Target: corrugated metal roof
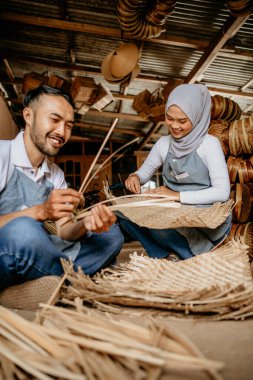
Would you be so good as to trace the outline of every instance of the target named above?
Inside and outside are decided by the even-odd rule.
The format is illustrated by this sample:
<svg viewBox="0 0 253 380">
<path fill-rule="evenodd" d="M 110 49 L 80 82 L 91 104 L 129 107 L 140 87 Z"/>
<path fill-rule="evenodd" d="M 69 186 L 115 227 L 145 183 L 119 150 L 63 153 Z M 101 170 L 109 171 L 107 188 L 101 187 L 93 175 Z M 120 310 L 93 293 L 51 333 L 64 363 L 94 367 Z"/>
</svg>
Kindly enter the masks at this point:
<svg viewBox="0 0 253 380">
<path fill-rule="evenodd" d="M 24 73 L 33 71 L 41 73 L 45 72 L 63 77 L 70 80 L 77 75 L 93 77 L 97 83 L 101 83 L 105 85 L 116 94 L 122 93 L 124 89 L 118 84 L 108 83 L 101 74 L 100 67 L 103 59 L 123 42 L 135 42 L 141 49 L 139 62 L 141 73 L 129 86 L 124 92 L 133 96 L 146 89 L 152 93 L 158 88 L 165 85 L 166 81 L 172 78 L 185 80 L 198 63 L 208 45 L 216 36 L 230 17 L 230 13 L 226 6 L 226 1 L 214 0 L 195 0 L 177 1 L 174 12 L 169 16 L 166 22 L 166 32 L 159 37 L 157 42 L 151 41 L 129 40 L 121 30 L 117 15 L 117 0 L 91 0 L 87 2 L 80 0 L 63 0 L 59 1 L 49 0 L 42 2 L 38 0 L 9 0 L 0 4 L 0 12 L 9 12 L 13 15 L 24 15 L 43 18 L 52 20 L 52 26 L 41 26 L 34 24 L 1 20 L 0 43 L 1 57 L 7 59 L 16 81 L 18 90 L 21 95 L 22 80 Z M 249 110 L 253 103 L 253 83 L 249 83 L 253 77 L 253 15 L 240 28 L 234 36 L 227 41 L 226 45 L 229 49 L 217 55 L 210 65 L 206 68 L 201 76 L 201 81 L 211 88 L 223 89 L 228 91 L 227 96 L 233 98 L 245 110 Z M 54 20 L 62 20 L 113 29 L 119 32 L 119 37 L 106 34 L 102 35 L 97 32 L 90 33 L 53 27 Z M 131 128 L 148 132 L 150 125 L 137 120 L 120 119 L 118 123 L 119 128 Z M 109 126 L 113 119 L 102 114 L 96 116 L 87 114 L 78 118 L 88 123 Z M 6 72 L 6 69 L 1 60 L 0 71 L 0 79 L 10 98 L 14 97 L 15 93 Z M 138 116 L 132 108 L 132 100 L 124 100 L 121 105 L 120 113 Z M 116 112 L 120 101 L 115 102 L 106 107 L 105 111 Z M 70 47 L 75 56 L 75 64 L 71 63 Z M 19 106 L 16 101 L 12 106 L 16 113 Z M 245 97 L 241 96 L 240 92 L 247 93 L 252 96 Z M 103 137 L 103 132 L 95 131 L 94 136 L 99 134 Z M 232 91 L 239 91 L 238 96 Z M 240 54 L 248 55 L 240 58 Z M 248 83 L 245 89 L 240 90 Z"/>
</svg>

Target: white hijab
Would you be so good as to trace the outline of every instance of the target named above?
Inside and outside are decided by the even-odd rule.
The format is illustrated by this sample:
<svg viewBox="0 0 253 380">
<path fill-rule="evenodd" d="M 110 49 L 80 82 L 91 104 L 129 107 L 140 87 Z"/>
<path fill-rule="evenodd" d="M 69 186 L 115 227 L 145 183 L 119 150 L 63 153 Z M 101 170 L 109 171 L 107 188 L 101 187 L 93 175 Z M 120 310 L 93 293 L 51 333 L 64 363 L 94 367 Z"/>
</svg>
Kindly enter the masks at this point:
<svg viewBox="0 0 253 380">
<path fill-rule="evenodd" d="M 173 158 L 180 158 L 185 156 L 194 151 L 199 147 L 207 133 L 210 123 L 211 99 L 210 93 L 205 85 L 199 84 L 182 84 L 175 88 L 170 94 L 167 101 L 165 109 L 167 111 L 170 106 L 175 105 L 179 107 L 191 121 L 193 127 L 189 134 L 179 139 L 173 138 L 171 135 L 170 146 L 170 151 Z"/>
</svg>

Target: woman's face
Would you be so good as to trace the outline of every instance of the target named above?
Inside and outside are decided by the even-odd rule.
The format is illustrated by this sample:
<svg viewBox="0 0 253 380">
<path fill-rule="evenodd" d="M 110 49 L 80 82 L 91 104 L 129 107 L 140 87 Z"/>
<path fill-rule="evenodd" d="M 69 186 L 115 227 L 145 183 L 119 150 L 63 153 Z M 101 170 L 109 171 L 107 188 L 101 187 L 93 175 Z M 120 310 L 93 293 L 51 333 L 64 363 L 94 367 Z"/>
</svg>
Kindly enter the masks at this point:
<svg viewBox="0 0 253 380">
<path fill-rule="evenodd" d="M 166 122 L 169 128 L 169 130 L 171 134 L 174 138 L 179 139 L 187 135 L 193 129 L 192 124 L 189 119 L 185 114 L 178 106 L 174 105 L 173 105 L 168 108 L 168 109 L 166 113 Z"/>
</svg>

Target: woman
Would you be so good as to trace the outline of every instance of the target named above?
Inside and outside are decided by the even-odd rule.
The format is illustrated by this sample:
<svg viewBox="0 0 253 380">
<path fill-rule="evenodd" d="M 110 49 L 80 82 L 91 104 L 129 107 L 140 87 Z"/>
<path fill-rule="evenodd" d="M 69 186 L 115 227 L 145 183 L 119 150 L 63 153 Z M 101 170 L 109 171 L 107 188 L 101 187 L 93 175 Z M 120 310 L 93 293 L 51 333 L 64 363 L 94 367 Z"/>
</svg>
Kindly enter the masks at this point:
<svg viewBox="0 0 253 380">
<path fill-rule="evenodd" d="M 166 103 L 166 121 L 171 135 L 161 137 L 154 146 L 140 169 L 128 177 L 125 184 L 127 189 L 136 194 L 140 193 L 142 185 L 150 179 L 159 167 L 163 166 L 163 186 L 144 192 L 168 195 L 175 201 L 179 201 L 184 204 L 206 207 L 210 206 L 215 202 L 224 202 L 229 199 L 230 185 L 227 167 L 222 149 L 217 138 L 207 134 L 210 122 L 211 97 L 206 86 L 199 84 L 182 84 L 172 91 Z M 209 251 L 222 241 L 229 232 L 231 225 L 231 216 L 229 216 L 224 223 L 215 229 L 182 227 L 175 229 L 165 229 L 161 230 L 144 228 L 139 226 L 124 218 L 119 218 L 121 227 L 135 239 L 140 241 L 149 255 L 154 258 L 169 258 L 169 253 L 174 252 L 181 259 L 186 259 L 198 254 Z"/>
</svg>

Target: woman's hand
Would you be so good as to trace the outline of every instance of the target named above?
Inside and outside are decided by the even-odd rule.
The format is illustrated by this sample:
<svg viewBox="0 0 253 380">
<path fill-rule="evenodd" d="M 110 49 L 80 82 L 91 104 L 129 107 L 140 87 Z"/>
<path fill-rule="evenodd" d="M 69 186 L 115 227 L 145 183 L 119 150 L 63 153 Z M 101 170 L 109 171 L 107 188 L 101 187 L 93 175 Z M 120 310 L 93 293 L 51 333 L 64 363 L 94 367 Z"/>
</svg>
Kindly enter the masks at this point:
<svg viewBox="0 0 253 380">
<path fill-rule="evenodd" d="M 88 216 L 83 219 L 84 226 L 87 230 L 98 233 L 108 231 L 111 225 L 115 223 L 116 221 L 116 217 L 113 213 L 108 207 L 104 205 L 98 204 L 91 209 L 91 215 Z"/>
<path fill-rule="evenodd" d="M 130 191 L 135 194 L 139 194 L 141 191 L 140 179 L 139 178 L 137 174 L 132 174 L 126 179 L 125 184 L 126 188 Z"/>
<path fill-rule="evenodd" d="M 165 195 L 171 197 L 171 200 L 176 201 L 180 201 L 180 193 L 178 192 L 176 192 L 164 186 L 162 186 L 154 189 L 150 189 L 145 191 L 145 194 L 158 194 Z"/>
</svg>

